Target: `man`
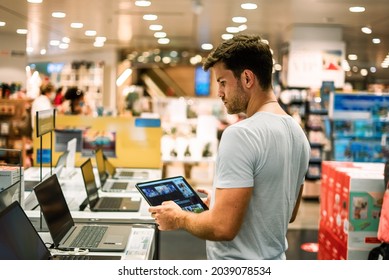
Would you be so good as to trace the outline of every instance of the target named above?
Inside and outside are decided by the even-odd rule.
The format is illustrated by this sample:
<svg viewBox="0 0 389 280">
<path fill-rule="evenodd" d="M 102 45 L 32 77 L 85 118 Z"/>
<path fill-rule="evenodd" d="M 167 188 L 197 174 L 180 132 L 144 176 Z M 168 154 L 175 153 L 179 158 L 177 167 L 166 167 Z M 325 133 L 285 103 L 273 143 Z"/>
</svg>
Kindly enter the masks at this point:
<svg viewBox="0 0 389 280">
<path fill-rule="evenodd" d="M 287 248 L 286 234 L 289 222 L 293 221 L 296 215 L 302 191 L 302 187 L 309 162 L 310 146 L 305 134 L 299 124 L 280 107 L 272 89 L 272 76 L 273 62 L 270 46 L 258 36 L 239 35 L 224 42 L 209 55 L 203 66 L 205 70 L 212 68 L 218 84 L 218 94 L 230 114 L 245 113 L 247 118 L 227 127 L 221 136 L 216 162 L 216 169 L 212 195 L 208 195 L 206 202 L 210 205 L 210 210 L 199 213 L 184 211 L 172 201 L 167 201 L 160 205 L 149 209 L 156 221 L 160 230 L 168 230 L 183 229 L 200 238 L 207 240 L 207 259 L 284 259 Z"/>
</svg>

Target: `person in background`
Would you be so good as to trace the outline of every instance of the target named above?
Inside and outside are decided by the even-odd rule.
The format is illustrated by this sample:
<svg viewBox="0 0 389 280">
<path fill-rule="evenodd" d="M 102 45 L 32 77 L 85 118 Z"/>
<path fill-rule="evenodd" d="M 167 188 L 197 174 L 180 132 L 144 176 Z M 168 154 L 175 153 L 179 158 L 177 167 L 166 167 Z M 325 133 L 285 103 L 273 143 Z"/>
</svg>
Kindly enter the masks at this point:
<svg viewBox="0 0 389 280">
<path fill-rule="evenodd" d="M 59 87 L 56 91 L 56 93 L 53 103 L 55 107 L 58 107 L 63 103 L 64 99 L 64 93 L 62 85 L 61 87 Z"/>
<path fill-rule="evenodd" d="M 54 107 L 52 101 L 54 99 L 55 95 L 55 88 L 53 84 L 49 82 L 46 83 L 40 86 L 40 95 L 36 98 L 34 100 L 31 105 L 31 115 L 32 127 L 34 127 L 34 124 L 37 110 L 38 111 L 45 110 L 54 109 Z"/>
<path fill-rule="evenodd" d="M 204 70 L 212 69 L 218 84 L 218 94 L 230 114 L 244 113 L 248 117 L 227 127 L 222 134 L 218 149 L 212 193 L 205 189 L 197 190 L 208 195 L 204 202 L 209 206 L 209 210 L 199 213 L 184 211 L 174 201 L 165 201 L 161 205 L 148 208 L 160 231 L 182 229 L 206 241 L 207 259 L 286 259 L 285 251 L 288 247 L 286 236 L 289 223 L 295 219 L 302 193 L 304 180 L 308 167 L 310 152 L 310 146 L 306 136 L 300 125 L 281 108 L 273 91 L 272 84 L 273 56 L 268 43 L 255 35 L 238 35 L 224 42 L 210 53 L 203 66 Z"/>
<path fill-rule="evenodd" d="M 65 100 L 69 100 L 69 111 L 64 113 L 66 113 L 74 115 L 85 114 L 85 115 L 90 114 L 90 109 L 85 102 L 85 96 L 84 92 L 76 87 L 72 87 L 66 90 L 65 95 L 65 97 L 64 95 Z"/>
</svg>

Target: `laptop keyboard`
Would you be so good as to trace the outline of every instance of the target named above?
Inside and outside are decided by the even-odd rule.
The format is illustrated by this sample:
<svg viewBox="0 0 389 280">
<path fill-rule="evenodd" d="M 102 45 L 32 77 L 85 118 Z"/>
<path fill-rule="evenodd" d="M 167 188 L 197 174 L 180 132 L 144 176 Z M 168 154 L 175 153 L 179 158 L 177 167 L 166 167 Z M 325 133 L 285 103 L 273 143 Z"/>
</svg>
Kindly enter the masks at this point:
<svg viewBox="0 0 389 280">
<path fill-rule="evenodd" d="M 128 177 L 132 177 L 134 176 L 134 172 L 132 171 L 120 171 L 119 174 L 119 176 Z"/>
<path fill-rule="evenodd" d="M 123 190 L 127 189 L 127 187 L 128 183 L 124 182 L 114 182 L 112 186 L 112 189 L 116 189 Z"/>
<path fill-rule="evenodd" d="M 90 248 L 98 246 L 108 228 L 109 227 L 103 226 L 84 226 L 81 230 L 77 237 L 75 239 L 70 245 L 72 247 Z"/>
<path fill-rule="evenodd" d="M 60 260 L 90 260 L 91 258 L 89 256 L 85 255 L 63 255 L 55 257 Z"/>
<path fill-rule="evenodd" d="M 107 197 L 103 197 L 105 198 L 101 199 L 101 204 L 100 202 L 99 208 L 114 209 L 119 209 L 122 201 L 122 199 Z"/>
</svg>

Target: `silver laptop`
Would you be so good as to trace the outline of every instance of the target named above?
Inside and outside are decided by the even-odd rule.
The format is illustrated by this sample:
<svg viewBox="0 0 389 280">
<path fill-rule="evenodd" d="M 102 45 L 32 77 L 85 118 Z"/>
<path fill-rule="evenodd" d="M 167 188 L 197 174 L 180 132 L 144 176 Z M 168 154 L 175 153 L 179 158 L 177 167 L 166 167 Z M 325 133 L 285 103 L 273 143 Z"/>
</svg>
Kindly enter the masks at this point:
<svg viewBox="0 0 389 280">
<path fill-rule="evenodd" d="M 65 151 L 60 155 L 58 159 L 55 167 L 53 171 L 52 172 L 47 170 L 43 176 L 42 181 L 50 176 L 50 175 L 55 174 L 60 178 L 61 174 L 61 173 L 64 169 L 65 168 L 68 155 L 68 151 Z M 41 181 L 40 179 L 40 175 L 38 176 L 32 176 L 32 177 L 25 180 L 24 183 L 25 191 L 32 191 L 35 186 Z"/>
<path fill-rule="evenodd" d="M 72 217 L 65 198 L 57 178 L 56 174 L 54 174 L 34 187 L 34 191 L 53 241 L 54 248 L 63 249 L 70 249 L 79 248 L 88 249 L 91 251 L 123 251 L 126 247 L 131 231 L 131 226 L 109 225 L 76 225 Z M 95 240 L 89 241 L 85 244 L 81 243 L 82 239 L 78 234 L 86 232 Z"/>
<path fill-rule="evenodd" d="M 112 178 L 107 170 L 106 160 L 104 155 L 102 149 L 97 149 L 95 152 L 95 158 L 98 172 L 98 176 L 100 180 L 101 191 L 108 192 L 129 192 L 131 191 L 136 192 L 135 183 L 137 182 L 123 179 L 116 179 Z"/>
<path fill-rule="evenodd" d="M 141 197 L 106 197 L 108 196 L 100 197 L 99 195 L 94 174 L 93 169 L 92 163 L 90 157 L 81 165 L 81 169 L 88 200 L 90 211 L 114 211 L 131 212 L 135 212 L 139 211 L 141 202 Z"/>
<path fill-rule="evenodd" d="M 147 180 L 150 176 L 149 171 L 145 170 L 139 170 L 135 168 L 132 168 L 116 167 L 110 162 L 109 161 L 104 154 L 102 149 L 98 147 L 95 151 L 96 162 L 98 166 L 100 163 L 100 168 L 109 176 L 114 179 L 121 179 L 139 181 Z"/>
<path fill-rule="evenodd" d="M 114 259 L 121 259 L 121 255 L 91 255 L 87 254 L 81 255 L 52 255 L 46 245 L 17 201 L 15 201 L 0 213 L 0 228 L 3 228 L 0 232 L 0 246 L 3 250 L 0 250 L 0 260 L 66 260 L 70 259 L 83 260 L 94 260 L 99 259 L 103 260 Z"/>
</svg>

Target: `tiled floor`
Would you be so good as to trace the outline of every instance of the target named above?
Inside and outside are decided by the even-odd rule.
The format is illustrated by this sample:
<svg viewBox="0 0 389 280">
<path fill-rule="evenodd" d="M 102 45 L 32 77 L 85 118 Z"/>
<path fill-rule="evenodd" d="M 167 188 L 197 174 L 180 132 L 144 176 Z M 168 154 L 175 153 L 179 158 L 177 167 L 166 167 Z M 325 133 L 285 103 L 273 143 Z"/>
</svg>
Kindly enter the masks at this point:
<svg viewBox="0 0 389 280">
<path fill-rule="evenodd" d="M 294 260 L 307 260 L 316 259 L 316 253 L 309 250 L 315 248 L 315 243 L 317 243 L 319 218 L 319 201 L 302 200 L 297 218 L 290 226 L 287 236 L 289 247 L 288 251 L 286 253 L 287 259 Z M 205 248 L 205 241 L 204 241 L 192 236 L 184 231 L 171 231 L 167 232 L 161 232 L 160 253 L 160 259 L 165 260 L 193 260 L 206 259 Z M 312 246 L 308 246 L 308 250 L 303 250 L 300 245 L 313 243 Z"/>
</svg>

